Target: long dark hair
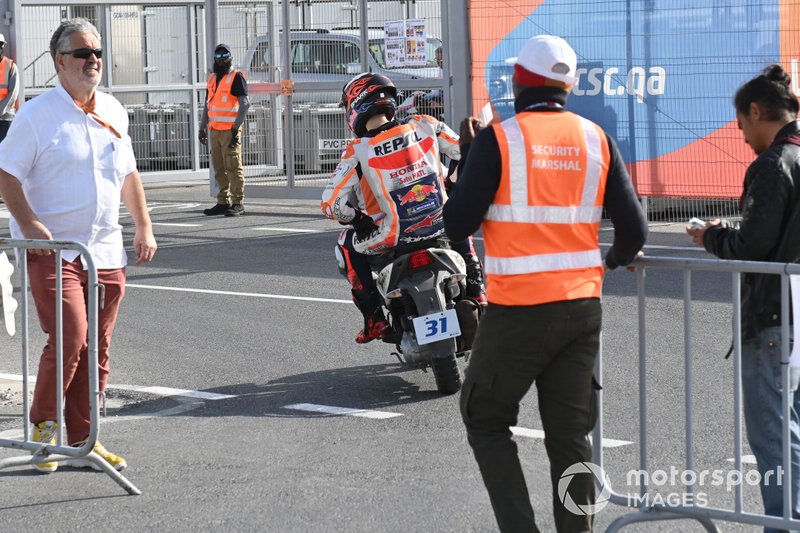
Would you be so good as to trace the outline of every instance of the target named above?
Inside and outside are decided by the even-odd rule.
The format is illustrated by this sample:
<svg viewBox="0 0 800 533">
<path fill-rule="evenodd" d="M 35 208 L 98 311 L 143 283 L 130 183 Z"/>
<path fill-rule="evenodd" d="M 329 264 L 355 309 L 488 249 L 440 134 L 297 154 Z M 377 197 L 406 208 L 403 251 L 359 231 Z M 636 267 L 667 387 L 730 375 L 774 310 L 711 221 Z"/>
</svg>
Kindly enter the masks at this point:
<svg viewBox="0 0 800 533">
<path fill-rule="evenodd" d="M 780 65 L 772 64 L 765 68 L 761 74 L 746 83 L 739 88 L 734 99 L 734 104 L 737 112 L 748 116 L 751 103 L 756 102 L 764 111 L 766 120 L 780 120 L 787 112 L 795 119 L 800 109 L 800 105 L 791 87 L 791 78 Z"/>
</svg>

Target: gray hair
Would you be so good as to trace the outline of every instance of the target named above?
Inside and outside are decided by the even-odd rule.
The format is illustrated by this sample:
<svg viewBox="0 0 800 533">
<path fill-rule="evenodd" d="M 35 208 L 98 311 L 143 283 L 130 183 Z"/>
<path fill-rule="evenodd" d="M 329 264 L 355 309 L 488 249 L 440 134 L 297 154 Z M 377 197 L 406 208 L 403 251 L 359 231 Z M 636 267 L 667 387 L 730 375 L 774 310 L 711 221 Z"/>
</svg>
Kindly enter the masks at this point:
<svg viewBox="0 0 800 533">
<path fill-rule="evenodd" d="M 86 19 L 82 18 L 73 18 L 62 22 L 52 35 L 50 42 L 50 53 L 55 65 L 55 59 L 57 54 L 63 52 L 68 51 L 69 42 L 72 34 L 79 33 L 87 33 L 92 34 L 100 43 L 101 37 L 96 27 Z M 56 64 L 56 70 L 58 69 Z"/>
</svg>

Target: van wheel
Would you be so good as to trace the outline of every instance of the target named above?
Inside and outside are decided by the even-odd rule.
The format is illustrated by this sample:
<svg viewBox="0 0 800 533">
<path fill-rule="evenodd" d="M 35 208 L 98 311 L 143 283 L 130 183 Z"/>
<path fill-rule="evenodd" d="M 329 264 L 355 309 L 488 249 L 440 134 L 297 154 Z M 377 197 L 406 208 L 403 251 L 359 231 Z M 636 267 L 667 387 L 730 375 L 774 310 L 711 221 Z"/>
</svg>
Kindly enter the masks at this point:
<svg viewBox="0 0 800 533">
<path fill-rule="evenodd" d="M 438 391 L 443 394 L 451 395 L 456 393 L 460 390 L 462 383 L 462 377 L 455 353 L 445 357 L 431 359 L 431 365 L 436 382 Z"/>
</svg>

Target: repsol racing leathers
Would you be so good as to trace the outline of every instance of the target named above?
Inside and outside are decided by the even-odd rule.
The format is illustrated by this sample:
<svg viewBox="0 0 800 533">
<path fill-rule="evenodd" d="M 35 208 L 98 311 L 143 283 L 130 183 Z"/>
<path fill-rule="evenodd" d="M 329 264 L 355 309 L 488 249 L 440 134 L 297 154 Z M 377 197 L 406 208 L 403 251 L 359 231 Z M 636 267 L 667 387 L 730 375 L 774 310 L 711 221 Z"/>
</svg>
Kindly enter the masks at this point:
<svg viewBox="0 0 800 533">
<path fill-rule="evenodd" d="M 445 124 L 425 115 L 416 115 L 403 124 L 392 121 L 362 137 L 356 139 L 344 150 L 341 160 L 323 194 L 321 208 L 327 217 L 348 225 L 356 216 L 356 210 L 348 201 L 360 182 L 366 213 L 376 221 L 376 230 L 362 238 L 358 236 L 353 240 L 354 249 L 362 254 L 373 255 L 383 253 L 399 245 L 436 238 L 444 233 L 442 208 L 447 197 L 444 188 L 445 173 L 440 157 L 442 153 L 454 160 L 460 160 L 458 136 Z"/>
<path fill-rule="evenodd" d="M 347 230 L 340 236 L 337 253 L 341 269 L 351 283 L 354 301 L 365 317 L 365 328 L 356 338 L 358 343 L 381 337 L 369 333 L 373 323 L 383 324 L 382 306 L 365 256 L 376 256 L 401 245 L 430 240 L 444 235 L 442 209 L 447 197 L 445 190 L 446 171 L 441 161 L 442 153 L 457 162 L 460 158 L 458 136 L 445 124 L 425 115 L 415 115 L 403 123 L 393 120 L 353 141 L 344 151 L 340 162 L 323 194 L 321 208 L 326 216 L 343 224 L 361 224 L 364 212 L 374 224 L 362 231 Z M 473 297 L 480 302 L 484 294 L 481 266 L 469 241 L 453 243 L 453 248 L 465 257 L 475 292 Z"/>
</svg>

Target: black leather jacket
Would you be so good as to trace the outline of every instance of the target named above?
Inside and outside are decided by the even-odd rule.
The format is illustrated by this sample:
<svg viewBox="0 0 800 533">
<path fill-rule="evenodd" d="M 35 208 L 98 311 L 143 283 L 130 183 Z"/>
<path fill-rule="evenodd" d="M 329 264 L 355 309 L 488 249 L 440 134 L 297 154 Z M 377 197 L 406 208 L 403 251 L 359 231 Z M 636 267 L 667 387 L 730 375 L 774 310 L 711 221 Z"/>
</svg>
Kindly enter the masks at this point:
<svg viewBox="0 0 800 533">
<path fill-rule="evenodd" d="M 741 203 L 742 219 L 738 229 L 722 226 L 710 227 L 704 234 L 704 246 L 706 250 L 723 259 L 778 262 L 798 262 L 800 258 L 800 197 L 797 187 L 800 183 L 800 125 L 794 120 L 779 131 L 773 144 L 748 167 L 744 181 L 744 190 Z M 764 328 L 781 325 L 780 275 L 745 274 L 742 283 L 742 334 L 744 339 L 753 338 Z"/>
</svg>

